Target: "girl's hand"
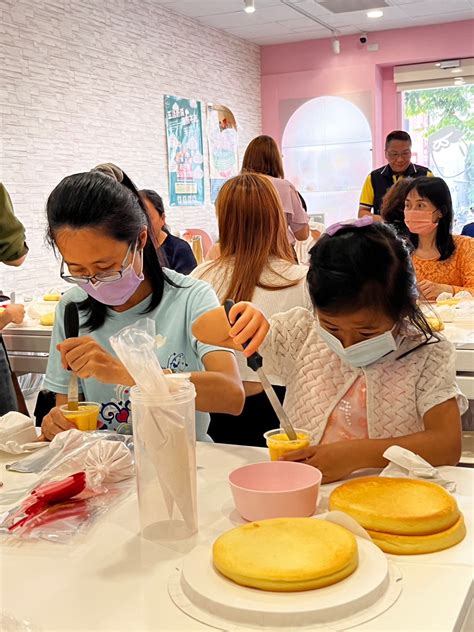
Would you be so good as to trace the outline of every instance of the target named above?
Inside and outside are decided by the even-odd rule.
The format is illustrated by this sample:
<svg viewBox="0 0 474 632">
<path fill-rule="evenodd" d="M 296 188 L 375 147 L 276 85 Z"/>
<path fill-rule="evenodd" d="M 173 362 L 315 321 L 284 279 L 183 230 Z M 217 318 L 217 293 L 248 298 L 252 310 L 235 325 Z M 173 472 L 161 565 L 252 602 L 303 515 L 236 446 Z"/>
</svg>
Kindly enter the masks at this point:
<svg viewBox="0 0 474 632">
<path fill-rule="evenodd" d="M 94 339 L 88 336 L 84 336 L 77 338 L 70 338 L 57 345 L 57 349 L 61 354 L 61 360 L 62 364 L 65 369 L 69 368 L 76 373 L 79 378 L 86 379 L 92 377 L 100 382 L 108 384 L 121 384 L 130 386 L 134 385 L 134 381 L 121 362 L 116 358 L 102 348 Z"/>
<path fill-rule="evenodd" d="M 67 419 L 62 413 L 58 407 L 54 407 L 43 419 L 41 427 L 42 433 L 38 440 L 40 441 L 45 439 L 51 441 L 55 436 L 61 432 L 73 429 L 77 429 L 77 427 L 72 421 Z"/>
<path fill-rule="evenodd" d="M 329 483 L 344 478 L 360 467 L 356 460 L 354 453 L 354 449 L 351 445 L 352 441 L 342 441 L 333 443 L 319 445 L 289 452 L 282 456 L 280 460 L 299 461 L 311 465 L 319 469 L 323 475 L 322 483 Z"/>
<path fill-rule="evenodd" d="M 255 306 L 251 303 L 242 301 L 234 305 L 229 312 L 229 319 L 232 325 L 229 335 L 237 345 L 242 345 L 249 341 L 248 345 L 243 352 L 246 357 L 251 356 L 260 346 L 263 342 L 269 330 L 269 323 L 262 312 Z"/>
<path fill-rule="evenodd" d="M 435 301 L 440 294 L 444 292 L 453 293 L 453 287 L 450 285 L 435 283 L 425 279 L 418 282 L 418 288 L 425 298 L 431 301 Z"/>
</svg>

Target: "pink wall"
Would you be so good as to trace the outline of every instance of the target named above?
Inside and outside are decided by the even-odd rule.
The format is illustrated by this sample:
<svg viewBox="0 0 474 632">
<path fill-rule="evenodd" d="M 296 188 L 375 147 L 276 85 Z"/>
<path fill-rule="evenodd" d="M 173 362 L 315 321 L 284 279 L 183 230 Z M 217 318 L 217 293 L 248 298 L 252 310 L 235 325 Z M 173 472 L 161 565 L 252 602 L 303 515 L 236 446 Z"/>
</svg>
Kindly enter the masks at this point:
<svg viewBox="0 0 474 632">
<path fill-rule="evenodd" d="M 332 51 L 330 39 L 311 40 L 288 44 L 266 46 L 262 47 L 262 116 L 263 132 L 273 136 L 280 142 L 284 125 L 281 113 L 280 102 L 292 99 L 307 99 L 325 95 L 344 95 L 353 93 L 370 92 L 372 105 L 371 122 L 374 145 L 374 165 L 383 163 L 383 140 L 388 132 L 400 126 L 399 102 L 393 81 L 393 66 L 474 56 L 474 20 L 369 33 L 369 43 L 379 43 L 379 51 L 369 52 L 359 42 L 359 35 L 340 37 L 341 53 L 336 56 Z"/>
</svg>

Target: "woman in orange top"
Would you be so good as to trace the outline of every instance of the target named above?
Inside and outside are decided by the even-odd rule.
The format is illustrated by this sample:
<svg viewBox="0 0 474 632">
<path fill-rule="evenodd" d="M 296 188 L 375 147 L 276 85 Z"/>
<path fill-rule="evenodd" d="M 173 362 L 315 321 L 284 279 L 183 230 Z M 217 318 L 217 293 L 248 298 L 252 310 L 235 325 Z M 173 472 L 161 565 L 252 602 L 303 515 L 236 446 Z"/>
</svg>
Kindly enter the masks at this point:
<svg viewBox="0 0 474 632">
<path fill-rule="evenodd" d="M 437 177 L 421 177 L 412 181 L 406 192 L 404 218 L 410 240 L 414 249 L 412 257 L 419 288 L 428 300 L 434 300 L 443 292 L 455 293 L 464 290 L 469 291 L 474 297 L 474 241 L 468 237 L 452 234 L 453 207 L 449 189 L 445 181 Z"/>
</svg>

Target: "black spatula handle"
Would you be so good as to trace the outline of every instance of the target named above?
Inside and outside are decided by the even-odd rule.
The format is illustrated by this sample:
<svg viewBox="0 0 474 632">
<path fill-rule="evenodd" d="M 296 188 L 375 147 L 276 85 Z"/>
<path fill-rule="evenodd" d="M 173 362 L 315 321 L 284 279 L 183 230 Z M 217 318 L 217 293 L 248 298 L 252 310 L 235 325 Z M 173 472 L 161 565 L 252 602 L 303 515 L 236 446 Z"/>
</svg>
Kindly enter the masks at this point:
<svg viewBox="0 0 474 632">
<path fill-rule="evenodd" d="M 64 314 L 64 320 L 65 338 L 73 338 L 78 336 L 79 332 L 79 316 L 77 304 L 72 302 L 66 304 Z"/>
<path fill-rule="evenodd" d="M 79 332 L 79 316 L 77 304 L 72 302 L 66 304 L 64 314 L 64 321 L 65 337 L 70 338 L 77 337 Z"/>
<path fill-rule="evenodd" d="M 247 358 L 247 366 L 254 371 L 256 371 L 263 366 L 263 358 L 258 352 L 254 352 L 251 356 Z M 227 299 L 224 304 L 226 315 L 230 325 L 231 324 L 229 316 L 229 312 L 235 303 L 232 299 Z M 246 342 L 242 344 L 244 349 L 249 345 L 249 341 Z M 238 315 L 237 319 L 240 317 Z"/>
</svg>

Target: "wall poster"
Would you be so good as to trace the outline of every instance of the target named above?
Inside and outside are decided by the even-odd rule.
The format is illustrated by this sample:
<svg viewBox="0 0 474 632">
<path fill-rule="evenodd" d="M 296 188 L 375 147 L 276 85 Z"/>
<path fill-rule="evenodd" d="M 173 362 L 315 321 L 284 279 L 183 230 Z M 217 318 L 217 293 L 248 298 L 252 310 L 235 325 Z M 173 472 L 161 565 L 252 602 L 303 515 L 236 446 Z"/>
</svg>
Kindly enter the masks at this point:
<svg viewBox="0 0 474 632">
<path fill-rule="evenodd" d="M 168 173 L 170 206 L 204 206 L 204 167 L 201 105 L 200 101 L 173 96 L 164 95 L 165 124 L 168 156 Z"/>
</svg>

